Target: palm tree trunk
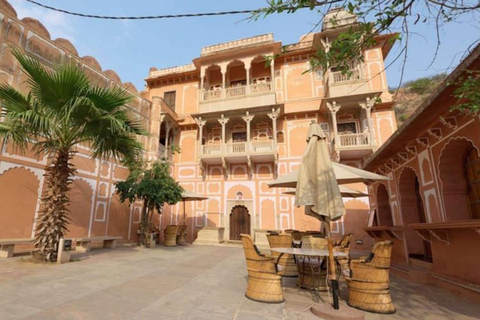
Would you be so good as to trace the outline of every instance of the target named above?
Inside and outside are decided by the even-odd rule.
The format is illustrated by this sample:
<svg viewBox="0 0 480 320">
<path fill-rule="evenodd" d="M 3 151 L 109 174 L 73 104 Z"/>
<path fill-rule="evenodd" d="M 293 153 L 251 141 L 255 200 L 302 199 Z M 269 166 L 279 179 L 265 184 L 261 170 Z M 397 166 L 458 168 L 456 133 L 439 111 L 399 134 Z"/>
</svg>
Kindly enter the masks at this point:
<svg viewBox="0 0 480 320">
<path fill-rule="evenodd" d="M 70 188 L 75 170 L 74 166 L 69 162 L 74 154 L 67 149 L 63 149 L 58 151 L 50 165 L 45 168 L 46 191 L 41 200 L 41 207 L 35 230 L 35 240 L 34 238 L 35 250 L 33 255 L 36 260 L 43 261 L 52 261 L 56 260 L 56 253 L 58 250 L 59 239 L 63 237 L 68 230 L 67 226 L 70 220 L 67 206 L 69 202 L 68 192 Z"/>
</svg>

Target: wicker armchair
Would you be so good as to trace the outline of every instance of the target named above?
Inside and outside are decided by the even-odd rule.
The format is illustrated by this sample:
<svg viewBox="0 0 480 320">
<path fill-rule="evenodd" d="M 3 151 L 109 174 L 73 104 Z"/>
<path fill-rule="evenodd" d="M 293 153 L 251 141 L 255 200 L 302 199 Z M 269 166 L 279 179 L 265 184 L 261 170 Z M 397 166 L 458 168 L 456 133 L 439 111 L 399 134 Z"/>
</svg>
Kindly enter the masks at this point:
<svg viewBox="0 0 480 320">
<path fill-rule="evenodd" d="M 185 245 L 186 241 L 185 239 L 186 235 L 187 226 L 184 224 L 182 226 L 181 224 L 178 228 L 176 239 L 176 243 L 179 245 Z"/>
<path fill-rule="evenodd" d="M 385 314 L 395 313 L 396 311 L 391 298 L 389 290 L 389 274 L 391 253 L 393 242 L 389 241 L 375 243 L 372 252 L 367 259 L 352 260 L 350 264 L 351 276 L 346 278 L 347 283 L 349 290 L 349 299 L 348 304 L 353 307 L 366 311 Z"/>
<path fill-rule="evenodd" d="M 298 277 L 298 271 L 294 257 L 294 255 L 288 254 L 283 254 L 277 262 L 277 266 L 281 266 L 282 275 L 285 277 Z M 280 235 L 267 235 L 269 245 L 271 249 L 276 248 L 293 248 L 293 238 L 288 234 L 282 234 Z M 277 259 L 281 254 L 277 252 L 272 251 L 271 256 Z"/>
<path fill-rule="evenodd" d="M 275 303 L 281 303 L 285 301 L 284 298 L 281 283 L 282 276 L 277 270 L 275 260 L 273 257 L 267 257 L 259 252 L 254 244 L 250 235 L 241 234 L 241 238 L 245 254 L 248 273 L 248 286 L 245 296 L 250 299 L 258 302 Z"/>
<path fill-rule="evenodd" d="M 297 231 L 298 230 L 293 230 L 291 233 L 291 235 L 293 239 L 294 240 L 298 241 L 302 240 L 302 238 L 305 234 L 305 232 Z"/>
<path fill-rule="evenodd" d="M 175 225 L 170 225 L 166 227 L 165 232 L 165 240 L 164 245 L 167 246 L 174 247 L 172 246 L 177 246 L 176 240 L 179 226 Z"/>
<path fill-rule="evenodd" d="M 327 271 L 322 259 L 308 257 L 304 257 L 297 259 L 299 275 L 297 281 L 297 286 L 311 290 L 327 291 Z M 302 237 L 301 248 L 312 249 L 322 249 L 326 250 L 328 246 L 328 240 L 324 238 L 310 235 Z"/>
<path fill-rule="evenodd" d="M 343 276 L 349 276 L 350 274 L 350 267 L 349 269 L 350 261 L 350 245 L 353 238 L 353 234 L 350 233 L 343 236 L 341 240 L 335 244 L 334 249 L 336 251 L 340 251 L 346 253 L 347 253 L 347 257 L 338 257 L 337 259 L 340 265 L 341 271 Z"/>
</svg>

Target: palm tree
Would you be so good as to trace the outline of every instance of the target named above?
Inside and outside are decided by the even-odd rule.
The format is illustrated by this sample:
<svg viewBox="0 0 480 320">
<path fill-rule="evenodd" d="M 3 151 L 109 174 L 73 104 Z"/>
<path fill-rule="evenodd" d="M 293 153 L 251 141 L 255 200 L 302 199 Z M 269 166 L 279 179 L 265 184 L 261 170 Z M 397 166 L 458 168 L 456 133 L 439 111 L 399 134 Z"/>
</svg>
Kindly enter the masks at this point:
<svg viewBox="0 0 480 320">
<path fill-rule="evenodd" d="M 36 223 L 34 243 L 35 247 L 34 256 L 37 260 L 45 261 L 54 260 L 59 241 L 68 230 L 69 219 L 68 215 L 69 191 L 75 170 L 71 160 L 77 151 L 77 145 L 81 144 L 89 147 L 92 158 L 115 159 L 125 161 L 135 161 L 142 155 L 142 147 L 135 136 L 147 134 L 141 128 L 140 121 L 132 120 L 128 114 L 125 106 L 133 97 L 121 88 L 104 88 L 93 86 L 85 74 L 77 65 L 64 63 L 60 64 L 53 70 L 47 69 L 37 60 L 14 49 L 12 51 L 28 78 L 27 82 L 31 91 L 24 95 L 8 84 L 0 85 L 0 97 L 2 122 L 0 122 L 0 136 L 4 143 L 10 143 L 24 150 L 33 145 L 33 150 L 40 154 L 47 154 L 49 159 L 45 172 L 46 190 L 42 196 L 39 214 Z"/>
</svg>

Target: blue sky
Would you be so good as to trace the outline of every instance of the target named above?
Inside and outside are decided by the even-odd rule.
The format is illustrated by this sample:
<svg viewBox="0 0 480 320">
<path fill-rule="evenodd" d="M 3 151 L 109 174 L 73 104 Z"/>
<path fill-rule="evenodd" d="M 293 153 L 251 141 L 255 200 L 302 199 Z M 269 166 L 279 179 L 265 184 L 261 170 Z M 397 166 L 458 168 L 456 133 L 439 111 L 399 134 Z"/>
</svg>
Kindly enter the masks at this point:
<svg viewBox="0 0 480 320">
<path fill-rule="evenodd" d="M 297 42 L 302 35 L 310 31 L 318 21 L 318 15 L 308 10 L 302 10 L 292 15 L 284 14 L 276 15 L 257 21 L 245 21 L 246 15 L 178 19 L 131 21 L 116 21 L 89 19 L 70 16 L 40 8 L 23 0 L 10 0 L 21 18 L 28 16 L 38 19 L 48 28 L 53 39 L 60 37 L 68 38 L 76 47 L 81 56 L 88 55 L 94 56 L 100 63 L 104 70 L 111 69 L 117 71 L 123 82 L 132 81 L 140 91 L 144 88 L 144 78 L 148 76 L 149 68 L 153 66 L 158 69 L 190 63 L 193 58 L 199 56 L 201 47 L 265 33 L 273 32 L 276 40 L 287 44 Z M 411 28 L 412 34 L 409 41 L 408 57 L 403 79 L 405 81 L 442 72 L 447 72 L 457 65 L 466 49 L 479 37 L 478 23 L 472 27 L 472 22 L 465 18 L 461 23 L 450 23 L 441 30 L 442 41 L 439 53 L 433 65 L 429 67 L 436 45 L 436 32 L 433 25 L 419 24 Z M 63 1 L 59 0 L 36 0 L 49 5 L 77 12 L 105 15 L 155 15 L 252 9 L 265 6 L 266 0 L 233 1 L 219 0 L 138 0 L 134 1 L 102 0 Z M 402 59 L 398 59 L 386 70 L 390 87 L 396 87 L 401 79 Z M 388 57 L 387 64 L 391 62 L 401 48 L 397 45 Z"/>
</svg>

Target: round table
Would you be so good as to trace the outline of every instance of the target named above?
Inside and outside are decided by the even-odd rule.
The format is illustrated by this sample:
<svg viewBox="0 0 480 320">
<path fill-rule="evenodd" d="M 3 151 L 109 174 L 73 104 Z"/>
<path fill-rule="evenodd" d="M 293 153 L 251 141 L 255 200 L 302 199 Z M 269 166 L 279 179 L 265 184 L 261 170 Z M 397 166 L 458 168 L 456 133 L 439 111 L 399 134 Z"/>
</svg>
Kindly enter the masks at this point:
<svg viewBox="0 0 480 320">
<path fill-rule="evenodd" d="M 322 249 L 293 248 L 272 248 L 271 251 L 280 253 L 278 260 L 284 254 L 291 254 L 295 256 L 295 257 L 300 256 L 307 257 L 308 260 L 311 257 L 316 257 L 318 258 L 330 256 L 328 250 Z M 349 255 L 344 252 L 334 250 L 333 252 L 334 258 L 342 257 L 346 257 Z M 332 294 L 334 305 L 336 300 L 338 303 L 338 288 L 333 287 Z M 309 264 L 312 268 L 312 277 L 315 275 L 314 268 L 312 267 L 312 263 Z M 319 266 L 318 276 L 320 279 L 321 275 L 321 269 Z M 297 264 L 299 264 L 299 259 L 296 258 Z M 301 284 L 304 280 L 299 279 Z M 340 271 L 337 276 L 340 277 Z M 338 280 L 334 283 L 338 284 Z M 335 260 L 337 263 L 338 265 L 338 260 Z M 301 275 L 299 272 L 299 278 Z M 300 271 L 300 265 L 299 268 Z M 328 269 L 327 272 L 328 275 Z"/>
</svg>

